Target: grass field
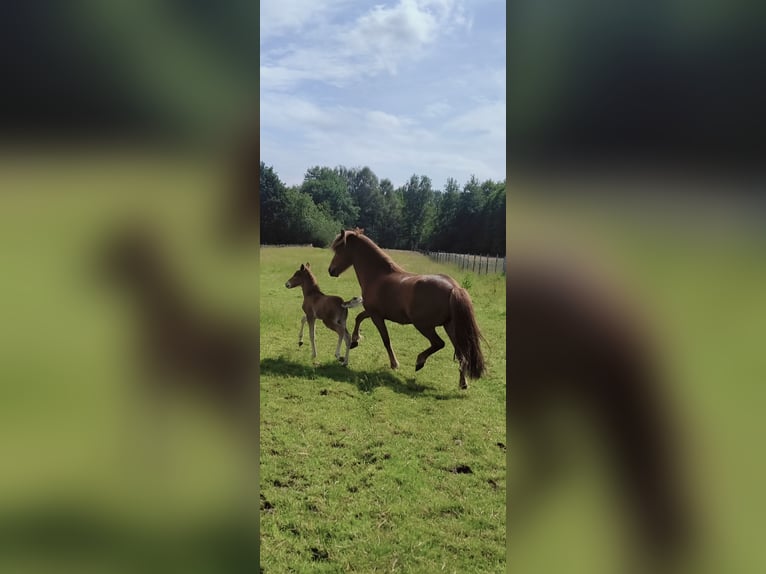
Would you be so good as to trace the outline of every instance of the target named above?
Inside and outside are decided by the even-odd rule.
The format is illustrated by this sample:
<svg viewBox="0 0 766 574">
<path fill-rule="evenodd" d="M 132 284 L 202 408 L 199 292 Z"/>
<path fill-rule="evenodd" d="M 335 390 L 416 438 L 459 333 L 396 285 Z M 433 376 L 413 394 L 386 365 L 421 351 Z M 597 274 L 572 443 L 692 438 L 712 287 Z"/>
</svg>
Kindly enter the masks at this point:
<svg viewBox="0 0 766 574">
<path fill-rule="evenodd" d="M 351 351 L 349 368 L 339 365 L 334 356 L 337 337 L 320 323 L 316 324 L 317 364 L 312 364 L 307 328 L 302 348 L 298 346 L 302 296 L 300 288 L 289 290 L 283 285 L 303 261 L 311 263 L 323 292 L 348 298 L 361 294 L 353 269 L 334 279 L 326 271 L 332 252 L 309 247 L 262 247 L 260 254 L 260 303 L 261 347 L 260 406 L 261 565 L 265 573 L 300 572 L 399 572 L 408 573 L 459 572 L 494 573 L 505 572 L 505 488 L 506 484 L 505 411 L 505 278 L 499 275 L 479 276 L 459 272 L 456 267 L 437 264 L 416 253 L 393 251 L 391 255 L 404 268 L 422 273 L 447 272 L 466 285 L 473 299 L 479 325 L 489 343 L 485 350 L 489 366 L 487 377 L 470 383 L 467 392 L 458 390 L 458 369 L 445 333 L 446 348 L 430 357 L 424 369 L 415 373 L 415 358 L 429 343 L 411 326 L 390 324 L 389 333 L 401 368 L 392 372 L 378 333 L 369 320 L 362 325 L 360 346 Z M 349 328 L 361 307 L 349 310 Z"/>
</svg>

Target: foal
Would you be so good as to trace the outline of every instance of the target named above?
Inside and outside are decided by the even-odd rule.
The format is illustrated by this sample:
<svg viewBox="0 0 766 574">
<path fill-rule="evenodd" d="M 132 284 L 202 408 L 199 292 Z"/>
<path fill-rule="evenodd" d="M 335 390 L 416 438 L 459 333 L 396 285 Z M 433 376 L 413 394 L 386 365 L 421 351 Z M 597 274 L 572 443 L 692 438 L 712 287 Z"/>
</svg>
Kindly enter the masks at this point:
<svg viewBox="0 0 766 574">
<path fill-rule="evenodd" d="M 317 357 L 315 342 L 315 322 L 317 318 L 323 321 L 326 326 L 338 334 L 338 342 L 336 347 L 335 356 L 341 363 L 348 365 L 351 338 L 346 326 L 348 309 L 361 305 L 363 300 L 358 296 L 344 302 L 340 296 L 329 296 L 322 293 L 315 278 L 310 269 L 310 264 L 306 263 L 299 268 L 285 284 L 286 288 L 302 287 L 304 298 L 302 308 L 305 314 L 302 318 L 299 336 L 299 346 L 303 344 L 303 330 L 307 321 L 309 325 L 309 332 L 312 349 L 312 359 Z M 346 342 L 346 350 L 345 359 L 341 357 L 340 352 L 342 340 Z"/>
<path fill-rule="evenodd" d="M 243 415 L 254 397 L 257 349 L 257 334 L 253 325 L 203 312 L 196 302 L 192 302 L 151 234 L 142 229 L 129 228 L 119 232 L 109 238 L 101 255 L 101 269 L 113 284 L 118 284 L 130 293 L 139 320 L 140 364 L 150 386 L 147 390 L 163 392 L 173 387 L 176 392 L 190 391 L 202 395 L 231 414 L 237 412 Z"/>
</svg>

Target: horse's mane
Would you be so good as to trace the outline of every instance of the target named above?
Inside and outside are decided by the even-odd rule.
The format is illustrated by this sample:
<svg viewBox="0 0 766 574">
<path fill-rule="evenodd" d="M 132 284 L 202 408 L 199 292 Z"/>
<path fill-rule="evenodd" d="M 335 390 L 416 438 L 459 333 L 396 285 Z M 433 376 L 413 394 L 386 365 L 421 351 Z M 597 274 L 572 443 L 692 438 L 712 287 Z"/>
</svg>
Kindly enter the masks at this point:
<svg viewBox="0 0 766 574">
<path fill-rule="evenodd" d="M 401 272 L 406 271 L 400 266 L 373 241 L 364 234 L 364 230 L 357 227 L 353 230 L 346 230 L 345 235 L 342 239 L 340 235 L 333 241 L 331 246 L 333 251 L 344 241 L 348 240 L 349 235 L 352 235 L 359 240 L 380 259 L 382 263 L 392 271 Z"/>
<path fill-rule="evenodd" d="M 310 268 L 311 267 L 306 267 L 304 268 L 307 273 L 311 283 L 311 287 L 315 290 L 321 294 L 324 294 L 319 286 L 318 281 L 313 273 Z"/>
</svg>

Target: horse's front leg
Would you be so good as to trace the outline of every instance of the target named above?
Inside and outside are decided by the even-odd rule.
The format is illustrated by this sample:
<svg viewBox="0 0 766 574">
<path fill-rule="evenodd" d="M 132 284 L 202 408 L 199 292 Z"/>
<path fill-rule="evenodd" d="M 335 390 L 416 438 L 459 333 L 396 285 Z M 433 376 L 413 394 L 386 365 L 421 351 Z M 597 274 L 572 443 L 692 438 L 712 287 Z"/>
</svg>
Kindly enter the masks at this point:
<svg viewBox="0 0 766 574">
<path fill-rule="evenodd" d="M 355 322 L 355 326 L 351 337 L 351 341 L 350 348 L 354 348 L 358 346 L 359 332 L 361 322 L 371 316 L 368 310 L 362 310 L 356 317 Z"/>
<path fill-rule="evenodd" d="M 389 335 L 383 317 L 376 315 L 370 315 L 373 321 L 378 330 L 389 357 L 391 369 L 397 369 L 399 365 L 398 361 L 391 347 Z"/>
</svg>

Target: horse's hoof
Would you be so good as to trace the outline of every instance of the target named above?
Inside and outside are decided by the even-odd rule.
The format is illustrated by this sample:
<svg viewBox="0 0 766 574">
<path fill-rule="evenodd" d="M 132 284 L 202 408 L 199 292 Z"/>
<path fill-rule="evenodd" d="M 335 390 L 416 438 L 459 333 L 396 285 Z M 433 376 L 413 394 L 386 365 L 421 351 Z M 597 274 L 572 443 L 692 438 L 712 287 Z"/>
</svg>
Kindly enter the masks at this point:
<svg viewBox="0 0 766 574">
<path fill-rule="evenodd" d="M 348 348 L 352 349 L 356 348 L 358 345 L 358 341 L 353 341 L 350 345 L 350 347 Z"/>
<path fill-rule="evenodd" d="M 301 341 L 299 341 L 298 345 L 299 347 L 303 345 L 303 342 Z"/>
<path fill-rule="evenodd" d="M 340 357 L 337 357 L 337 359 L 340 363 L 344 363 L 345 362 L 344 358 Z"/>
</svg>

